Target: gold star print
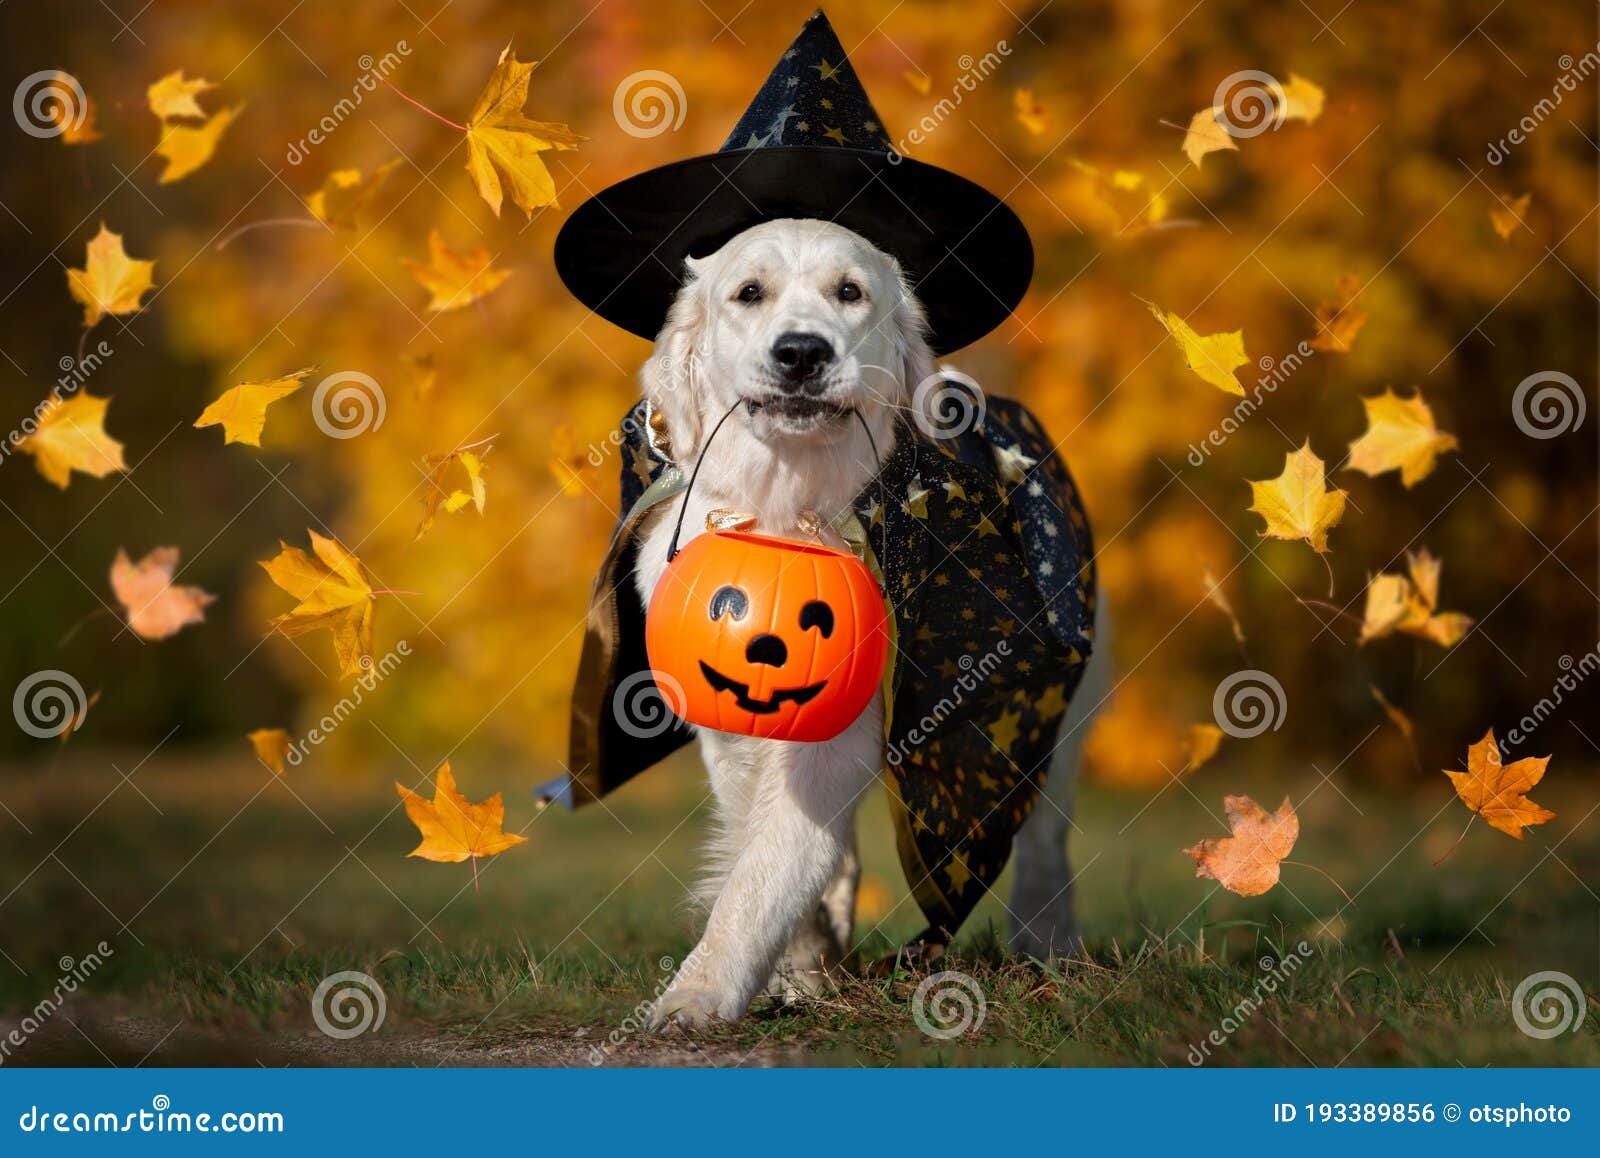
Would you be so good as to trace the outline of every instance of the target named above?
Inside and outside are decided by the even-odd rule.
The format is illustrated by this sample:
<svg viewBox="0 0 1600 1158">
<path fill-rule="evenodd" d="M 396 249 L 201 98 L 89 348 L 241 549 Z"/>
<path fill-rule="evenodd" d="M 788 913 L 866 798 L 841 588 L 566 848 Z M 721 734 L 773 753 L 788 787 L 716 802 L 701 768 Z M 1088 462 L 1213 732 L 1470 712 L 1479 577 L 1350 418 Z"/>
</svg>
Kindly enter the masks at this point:
<svg viewBox="0 0 1600 1158">
<path fill-rule="evenodd" d="M 811 66 L 818 71 L 820 80 L 833 80 L 839 83 L 839 68 L 831 65 L 823 58 L 818 64 Z"/>
<path fill-rule="evenodd" d="M 996 619 L 994 625 L 997 631 L 1005 638 L 1009 638 L 1016 629 L 1017 625 L 1014 619 L 1001 617 Z"/>
<path fill-rule="evenodd" d="M 993 741 L 999 749 L 1009 755 L 1011 748 L 1020 734 L 1021 713 L 1006 710 L 1002 712 L 988 730 Z"/>
<path fill-rule="evenodd" d="M 944 870 L 952 889 L 958 892 L 962 891 L 968 882 L 972 879 L 970 871 L 964 859 L 959 852 L 953 853 Z"/>
<path fill-rule="evenodd" d="M 1011 483 L 1016 484 L 1023 481 L 1028 469 L 1036 465 L 1038 460 L 1023 453 L 1019 447 L 1008 447 L 994 446 L 993 450 L 997 468 L 1002 478 Z"/>
<path fill-rule="evenodd" d="M 919 626 L 915 636 L 916 641 L 920 643 L 930 643 L 939 638 L 938 634 L 934 632 L 928 624 L 924 623 Z"/>
<path fill-rule="evenodd" d="M 1065 711 L 1068 705 L 1063 695 L 1064 684 L 1051 684 L 1037 700 L 1034 705 L 1039 714 L 1047 719 L 1058 715 Z"/>
<path fill-rule="evenodd" d="M 847 143 L 847 139 L 840 128 L 834 127 L 825 127 L 824 131 L 822 135 L 827 138 L 834 140 L 838 145 L 842 146 Z"/>
<path fill-rule="evenodd" d="M 803 133 L 808 133 L 810 130 L 809 122 L 804 120 L 797 123 L 797 130 Z"/>
<path fill-rule="evenodd" d="M 961 670 L 955 662 L 947 657 L 937 665 L 937 669 L 940 675 L 947 679 L 954 679 L 960 674 Z"/>
<path fill-rule="evenodd" d="M 929 827 L 926 822 L 924 814 L 921 810 L 917 810 L 913 814 L 914 831 L 929 831 Z"/>
<path fill-rule="evenodd" d="M 990 520 L 987 515 L 980 517 L 978 525 L 979 538 L 991 535 L 998 536 L 999 532 Z"/>
<path fill-rule="evenodd" d="M 647 487 L 651 484 L 651 461 L 645 447 L 641 445 L 630 446 L 630 467 L 643 484 Z"/>
<path fill-rule="evenodd" d="M 870 133 L 877 132 L 881 126 L 874 120 L 867 120 L 864 125 L 865 130 Z"/>
<path fill-rule="evenodd" d="M 953 501 L 959 499 L 965 501 L 968 497 L 962 486 L 958 481 L 947 480 L 942 485 L 946 492 L 948 500 Z"/>
<path fill-rule="evenodd" d="M 994 791 L 999 789 L 1000 783 L 993 777 L 984 772 L 978 772 L 977 777 L 980 787 L 987 791 Z"/>
<path fill-rule="evenodd" d="M 926 520 L 929 516 L 926 499 L 931 492 L 922 482 L 919 474 L 912 479 L 907 488 L 907 508 L 914 517 Z"/>
<path fill-rule="evenodd" d="M 833 104 L 830 99 L 825 98 L 820 101 L 821 107 L 827 110 L 833 110 Z"/>
</svg>

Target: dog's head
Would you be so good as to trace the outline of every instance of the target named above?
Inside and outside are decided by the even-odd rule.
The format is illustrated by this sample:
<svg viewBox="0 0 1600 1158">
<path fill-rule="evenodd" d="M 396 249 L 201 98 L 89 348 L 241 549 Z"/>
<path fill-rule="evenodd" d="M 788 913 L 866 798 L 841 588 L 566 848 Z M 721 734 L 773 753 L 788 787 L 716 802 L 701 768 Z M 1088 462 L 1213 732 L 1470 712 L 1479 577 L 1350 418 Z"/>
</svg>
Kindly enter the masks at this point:
<svg viewBox="0 0 1600 1158">
<path fill-rule="evenodd" d="M 925 340 L 926 319 L 894 259 L 851 230 L 819 220 L 781 219 L 749 228 L 708 256 L 687 261 L 688 279 L 677 295 L 641 378 L 645 394 L 666 417 L 679 461 L 698 452 L 713 423 L 738 402 L 746 404 L 750 433 L 776 450 L 827 447 L 847 438 L 859 425 L 852 412 L 860 414 L 884 446 L 896 412 L 909 406 L 917 384 L 938 371 Z"/>
</svg>

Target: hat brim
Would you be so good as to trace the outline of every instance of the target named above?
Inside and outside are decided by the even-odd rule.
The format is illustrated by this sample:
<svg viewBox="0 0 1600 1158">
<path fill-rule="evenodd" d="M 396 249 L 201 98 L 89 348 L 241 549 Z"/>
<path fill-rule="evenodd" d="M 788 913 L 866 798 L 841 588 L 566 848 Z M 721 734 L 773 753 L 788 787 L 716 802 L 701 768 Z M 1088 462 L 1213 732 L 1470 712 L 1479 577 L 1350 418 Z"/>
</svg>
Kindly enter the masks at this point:
<svg viewBox="0 0 1600 1158">
<path fill-rule="evenodd" d="M 1031 279 L 1034 252 L 1022 222 L 1000 199 L 976 184 L 949 171 L 905 158 L 891 161 L 886 153 L 844 148 L 774 147 L 728 151 L 696 157 L 644 172 L 605 189 L 574 209 L 555 241 L 554 262 L 560 278 L 580 301 L 619 327 L 653 340 L 683 279 L 684 258 L 706 256 L 746 228 L 780 218 L 824 219 L 851 229 L 897 259 L 928 315 L 932 350 L 941 355 L 968 345 L 999 325 L 1022 299 Z"/>
</svg>

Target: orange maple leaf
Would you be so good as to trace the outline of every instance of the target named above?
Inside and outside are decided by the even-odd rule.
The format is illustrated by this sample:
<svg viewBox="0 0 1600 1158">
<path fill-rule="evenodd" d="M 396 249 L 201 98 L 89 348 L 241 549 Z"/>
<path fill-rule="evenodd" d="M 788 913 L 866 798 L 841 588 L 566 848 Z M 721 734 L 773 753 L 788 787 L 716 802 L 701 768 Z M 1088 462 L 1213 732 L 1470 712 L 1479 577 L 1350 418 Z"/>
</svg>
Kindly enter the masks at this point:
<svg viewBox="0 0 1600 1158">
<path fill-rule="evenodd" d="M 1299 819 L 1287 796 L 1275 814 L 1269 814 L 1247 795 L 1228 795 L 1223 800 L 1232 836 L 1206 839 L 1183 851 L 1196 860 L 1196 877 L 1216 879 L 1226 889 L 1242 896 L 1257 896 L 1268 891 L 1279 882 L 1281 863 L 1293 848 L 1299 833 Z"/>
<path fill-rule="evenodd" d="M 1524 794 L 1543 778 L 1550 757 L 1525 758 L 1508 765 L 1504 763 L 1491 728 L 1480 741 L 1469 747 L 1467 772 L 1445 770 L 1462 802 L 1473 812 L 1483 817 L 1491 826 L 1521 841 L 1524 827 L 1546 823 L 1557 815 L 1535 804 Z"/>
<path fill-rule="evenodd" d="M 146 640 L 161 640 L 170 637 L 187 625 L 204 621 L 204 608 L 217 598 L 196 586 L 178 585 L 172 582 L 179 558 L 179 549 L 173 546 L 155 548 L 137 563 L 132 563 L 125 550 L 119 549 L 110 571 L 110 580 L 115 597 L 125 610 L 129 628 Z"/>
<path fill-rule="evenodd" d="M 524 836 L 503 832 L 504 810 L 502 796 L 498 793 L 479 804 L 474 804 L 458 791 L 448 760 L 435 773 L 435 795 L 432 803 L 396 782 L 396 787 L 408 816 L 421 833 L 423 841 L 408 855 L 438 862 L 457 862 L 495 855 L 527 840 Z"/>
</svg>

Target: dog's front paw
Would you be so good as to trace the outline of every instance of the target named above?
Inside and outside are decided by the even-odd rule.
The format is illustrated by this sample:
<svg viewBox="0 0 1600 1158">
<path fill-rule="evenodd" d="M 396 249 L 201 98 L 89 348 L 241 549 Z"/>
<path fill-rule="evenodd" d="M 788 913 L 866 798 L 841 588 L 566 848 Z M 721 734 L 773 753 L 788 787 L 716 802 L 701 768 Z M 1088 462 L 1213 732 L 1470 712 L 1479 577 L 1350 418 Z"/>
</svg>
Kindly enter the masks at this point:
<svg viewBox="0 0 1600 1158">
<path fill-rule="evenodd" d="M 737 1014 L 728 1015 L 728 1006 L 722 995 L 713 990 L 687 987 L 668 990 L 653 1006 L 650 1019 L 650 1030 L 660 1032 L 674 1030 L 703 1029 L 719 1023 L 737 1020 Z"/>
</svg>

